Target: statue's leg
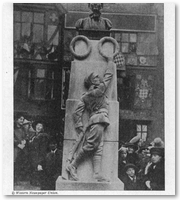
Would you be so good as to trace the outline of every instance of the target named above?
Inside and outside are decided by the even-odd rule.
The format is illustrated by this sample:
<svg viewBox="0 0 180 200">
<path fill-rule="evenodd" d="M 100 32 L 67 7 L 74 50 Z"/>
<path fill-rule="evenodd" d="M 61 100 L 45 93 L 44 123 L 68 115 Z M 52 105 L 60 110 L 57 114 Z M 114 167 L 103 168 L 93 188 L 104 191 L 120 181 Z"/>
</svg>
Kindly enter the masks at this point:
<svg viewBox="0 0 180 200">
<path fill-rule="evenodd" d="M 93 165 L 94 177 L 96 181 L 101 182 L 107 182 L 111 181 L 102 176 L 101 171 L 101 165 L 102 159 L 103 147 L 104 143 L 103 143 L 104 127 L 103 125 L 99 124 L 98 127 L 98 133 L 96 134 L 102 135 L 101 140 L 99 143 L 99 145 L 93 156 Z"/>
<path fill-rule="evenodd" d="M 93 158 L 93 167 L 94 175 L 100 174 L 101 170 L 101 162 L 102 158 L 103 146 L 103 140 L 102 140 L 96 152 L 94 153 Z"/>
<path fill-rule="evenodd" d="M 77 154 L 75 158 L 72 162 L 72 163 L 67 166 L 66 169 L 70 174 L 73 180 L 78 181 L 79 179 L 77 175 L 77 168 L 84 159 L 86 156 L 86 154 L 82 148 Z"/>
<path fill-rule="evenodd" d="M 90 126 L 85 134 L 85 140 L 82 148 L 77 154 L 75 158 L 72 162 L 72 163 L 68 165 L 66 169 L 70 174 L 74 181 L 75 179 L 75 181 L 79 180 L 77 174 L 77 170 L 76 170 L 82 161 L 93 153 L 94 154 L 93 157 L 94 169 L 98 175 L 99 175 L 101 164 L 102 153 L 103 147 L 103 141 L 104 125 L 102 124 L 94 124 L 96 125 L 91 125 L 91 128 Z"/>
<path fill-rule="evenodd" d="M 86 152 L 93 152 L 93 153 L 98 150 L 100 143 L 103 141 L 102 136 L 103 138 L 104 129 L 104 125 L 102 124 L 93 124 L 95 125 L 91 125 L 88 129 L 87 133 L 86 134 L 86 138 L 85 142 L 83 146 L 83 150 Z"/>
</svg>

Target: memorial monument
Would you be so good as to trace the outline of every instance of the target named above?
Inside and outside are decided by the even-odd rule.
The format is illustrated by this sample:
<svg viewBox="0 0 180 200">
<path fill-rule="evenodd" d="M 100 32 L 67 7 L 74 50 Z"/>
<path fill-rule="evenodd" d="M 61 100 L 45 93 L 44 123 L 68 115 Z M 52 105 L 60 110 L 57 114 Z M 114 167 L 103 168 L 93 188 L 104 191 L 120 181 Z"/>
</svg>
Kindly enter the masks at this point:
<svg viewBox="0 0 180 200">
<path fill-rule="evenodd" d="M 118 145 L 119 127 L 119 104 L 117 100 L 117 83 L 116 66 L 113 61 L 113 59 L 119 52 L 119 46 L 115 39 L 108 37 L 104 37 L 99 40 L 89 40 L 85 35 L 77 35 L 72 41 L 70 45 L 70 49 L 74 57 L 74 61 L 72 61 L 70 78 L 69 93 L 66 103 L 65 128 L 63 150 L 63 157 L 62 176 L 57 179 L 56 184 L 56 190 L 123 190 L 124 186 L 122 182 L 118 178 Z M 98 8 L 102 8 L 98 5 L 94 6 Z"/>
</svg>

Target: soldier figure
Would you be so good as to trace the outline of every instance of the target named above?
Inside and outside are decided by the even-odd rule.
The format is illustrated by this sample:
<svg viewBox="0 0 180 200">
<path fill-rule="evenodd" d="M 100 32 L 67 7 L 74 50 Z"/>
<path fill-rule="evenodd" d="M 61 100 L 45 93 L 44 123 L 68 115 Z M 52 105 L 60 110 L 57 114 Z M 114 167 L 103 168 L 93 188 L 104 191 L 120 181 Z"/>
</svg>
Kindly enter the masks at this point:
<svg viewBox="0 0 180 200">
<path fill-rule="evenodd" d="M 76 130 L 79 134 L 84 136 L 82 148 L 78 152 L 74 160 L 70 160 L 66 168 L 73 180 L 78 181 L 79 179 L 77 175 L 77 168 L 84 159 L 91 156 L 93 157 L 93 163 L 94 179 L 101 182 L 104 181 L 109 181 L 100 174 L 101 168 L 101 164 L 103 148 L 103 142 L 104 132 L 107 126 L 110 124 L 108 116 L 108 100 L 106 95 L 106 91 L 111 80 L 113 76 L 113 59 L 108 58 L 108 67 L 104 75 L 103 79 L 96 74 L 92 72 L 84 81 L 84 85 L 87 90 L 86 94 L 83 94 L 79 103 L 73 115 Z M 87 110 L 89 114 L 89 117 L 88 126 L 85 132 L 82 121 L 82 115 L 85 110 Z"/>
</svg>

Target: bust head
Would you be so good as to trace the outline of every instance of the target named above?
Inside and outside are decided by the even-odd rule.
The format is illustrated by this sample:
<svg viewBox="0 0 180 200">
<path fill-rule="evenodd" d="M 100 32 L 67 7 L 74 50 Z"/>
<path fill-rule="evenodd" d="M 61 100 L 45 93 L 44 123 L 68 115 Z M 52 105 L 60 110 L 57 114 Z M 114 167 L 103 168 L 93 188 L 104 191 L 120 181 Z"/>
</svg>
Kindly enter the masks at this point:
<svg viewBox="0 0 180 200">
<path fill-rule="evenodd" d="M 100 11 L 103 7 L 103 3 L 88 3 L 88 7 L 93 11 L 98 11 L 96 10 Z"/>
<path fill-rule="evenodd" d="M 88 3 L 88 7 L 90 8 L 93 13 L 94 17 L 97 17 L 98 18 L 101 14 L 100 10 L 103 8 L 103 3 Z"/>
</svg>

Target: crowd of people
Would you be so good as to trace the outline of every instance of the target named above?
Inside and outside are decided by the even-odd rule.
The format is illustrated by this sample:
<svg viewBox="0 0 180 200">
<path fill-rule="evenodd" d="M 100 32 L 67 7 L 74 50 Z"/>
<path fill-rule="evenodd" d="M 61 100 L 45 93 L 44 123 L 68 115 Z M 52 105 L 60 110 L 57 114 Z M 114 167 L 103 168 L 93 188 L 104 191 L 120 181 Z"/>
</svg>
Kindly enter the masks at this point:
<svg viewBox="0 0 180 200">
<path fill-rule="evenodd" d="M 14 180 L 16 185 L 21 181 L 30 181 L 30 184 L 34 186 L 39 186 L 43 190 L 55 190 L 55 183 L 57 179 L 61 174 L 62 164 L 62 150 L 59 149 L 57 140 L 45 132 L 44 128 L 44 123 L 40 121 L 33 122 L 26 120 L 22 114 L 18 114 L 15 119 L 14 134 Z M 164 160 L 165 162 L 164 153 L 164 142 L 159 138 L 155 138 L 154 141 L 149 144 L 145 142 L 139 143 L 140 145 L 130 142 L 128 143 L 122 144 L 119 150 L 118 176 L 124 184 L 124 190 L 165 190 L 165 177 Z"/>
<path fill-rule="evenodd" d="M 31 122 L 24 118 L 23 114 L 20 113 L 15 116 L 14 133 L 14 181 L 17 186 L 21 181 L 30 181 L 31 185 L 40 187 L 43 190 L 55 190 L 55 184 L 56 180 L 61 173 L 62 161 L 62 151 L 58 148 L 58 144 L 57 140 L 45 132 L 45 127 L 43 121 L 39 121 Z"/>
<path fill-rule="evenodd" d="M 138 145 L 130 142 L 125 144 L 120 147 L 119 152 L 119 166 L 118 175 L 120 179 L 124 184 L 124 190 L 165 190 L 165 165 L 164 167 L 165 160 L 164 147 L 164 143 L 161 138 L 155 138 L 149 145 L 145 142 L 139 143 L 142 145 Z"/>
</svg>

